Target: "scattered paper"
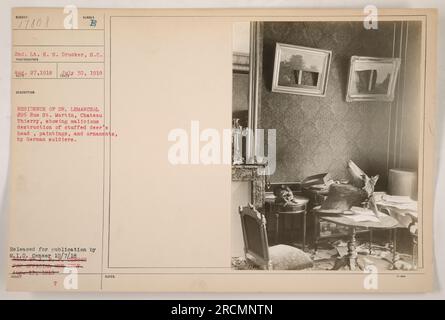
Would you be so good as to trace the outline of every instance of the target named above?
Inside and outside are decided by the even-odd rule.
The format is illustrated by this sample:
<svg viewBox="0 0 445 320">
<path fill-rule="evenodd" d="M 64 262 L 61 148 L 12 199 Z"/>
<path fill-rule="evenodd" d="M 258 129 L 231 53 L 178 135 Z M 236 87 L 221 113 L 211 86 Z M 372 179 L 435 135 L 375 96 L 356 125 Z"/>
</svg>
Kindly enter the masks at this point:
<svg viewBox="0 0 445 320">
<path fill-rule="evenodd" d="M 380 221 L 376 216 L 360 215 L 352 215 L 350 216 L 347 217 L 357 222 L 380 222 Z"/>
<path fill-rule="evenodd" d="M 414 202 L 416 201 L 412 200 L 409 196 L 397 196 L 387 195 L 383 195 L 382 198 L 382 200 L 389 202 L 405 204 Z"/>
<path fill-rule="evenodd" d="M 347 255 L 348 253 L 348 248 L 345 246 L 339 246 L 337 247 L 336 248 L 336 249 L 340 257 L 343 257 Z"/>
<path fill-rule="evenodd" d="M 410 197 L 406 196 L 394 196 L 383 194 L 376 198 L 376 204 L 378 205 L 395 208 L 401 210 L 406 211 L 410 211 L 410 213 L 415 215 L 416 217 L 417 215 L 417 201 L 411 199 Z"/>
</svg>

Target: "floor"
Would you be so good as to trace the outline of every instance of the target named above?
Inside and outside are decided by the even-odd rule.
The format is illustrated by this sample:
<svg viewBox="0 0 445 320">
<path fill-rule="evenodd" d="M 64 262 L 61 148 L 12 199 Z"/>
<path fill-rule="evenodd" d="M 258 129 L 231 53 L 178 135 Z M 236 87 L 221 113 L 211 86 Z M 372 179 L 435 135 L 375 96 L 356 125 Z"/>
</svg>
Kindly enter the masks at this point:
<svg viewBox="0 0 445 320">
<path fill-rule="evenodd" d="M 362 269 L 367 265 L 374 265 L 379 272 L 395 269 L 409 271 L 415 268 L 413 261 L 412 255 L 403 250 L 397 252 L 395 265 L 393 262 L 393 255 L 390 243 L 373 243 L 370 253 L 369 241 L 359 241 L 357 247 L 359 265 Z M 314 262 L 314 266 L 308 270 L 332 270 L 336 262 L 347 255 L 347 242 L 344 240 L 336 240 L 319 245 L 317 252 L 312 248 L 307 249 L 306 251 Z M 236 270 L 254 270 L 261 269 L 247 262 L 244 257 L 236 257 L 232 259 L 232 267 Z"/>
</svg>

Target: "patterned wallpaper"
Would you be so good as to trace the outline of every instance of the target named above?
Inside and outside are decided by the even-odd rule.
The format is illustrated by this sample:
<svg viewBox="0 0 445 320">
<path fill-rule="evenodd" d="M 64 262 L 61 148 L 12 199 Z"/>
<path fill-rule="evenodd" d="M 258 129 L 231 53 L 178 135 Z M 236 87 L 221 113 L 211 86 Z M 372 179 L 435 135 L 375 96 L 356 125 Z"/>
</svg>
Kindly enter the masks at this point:
<svg viewBox="0 0 445 320">
<path fill-rule="evenodd" d="M 347 178 L 346 161 L 352 159 L 369 175 L 380 174 L 381 178 L 378 185 L 385 188 L 387 179 L 387 167 L 390 103 L 384 102 L 361 102 L 347 103 L 345 99 L 350 57 L 354 55 L 381 57 L 391 57 L 393 50 L 394 22 L 379 22 L 379 30 L 364 30 L 362 22 L 264 22 L 263 27 L 263 59 L 261 80 L 259 128 L 275 128 L 277 132 L 277 166 L 275 174 L 271 178 L 271 182 L 287 182 L 301 180 L 310 175 L 329 171 L 335 178 Z M 317 48 L 332 50 L 332 57 L 326 97 L 315 97 L 271 92 L 271 85 L 276 42 L 299 45 Z"/>
</svg>

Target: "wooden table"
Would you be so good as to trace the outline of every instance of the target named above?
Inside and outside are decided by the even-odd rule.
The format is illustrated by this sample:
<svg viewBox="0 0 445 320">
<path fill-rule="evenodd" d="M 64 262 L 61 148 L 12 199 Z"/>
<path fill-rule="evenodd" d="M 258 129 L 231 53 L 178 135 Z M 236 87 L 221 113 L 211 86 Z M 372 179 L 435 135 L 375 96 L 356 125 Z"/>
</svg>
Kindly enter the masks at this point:
<svg viewBox="0 0 445 320">
<path fill-rule="evenodd" d="M 295 218 L 301 217 L 301 242 L 302 250 L 305 251 L 306 247 L 306 224 L 307 206 L 309 199 L 299 196 L 295 196 L 296 204 L 294 205 L 292 210 L 287 210 L 280 204 L 275 204 L 275 200 L 267 199 L 266 197 L 266 203 L 268 203 L 269 210 L 269 214 L 274 215 L 275 219 L 275 228 L 273 233 L 274 243 L 285 243 L 284 238 L 285 225 L 284 224 L 284 217 L 289 215 L 293 218 L 291 222 L 295 222 Z M 296 239 L 293 236 L 291 240 L 292 242 Z M 290 226 L 294 228 L 294 223 Z M 295 231 L 293 233 L 295 236 Z"/>
<path fill-rule="evenodd" d="M 357 265 L 360 269 L 360 264 L 358 264 L 358 257 L 356 247 L 356 227 L 366 228 L 370 230 L 374 229 L 385 230 L 394 230 L 393 247 L 393 263 L 396 255 L 396 229 L 403 226 L 400 225 L 397 220 L 387 215 L 383 215 L 379 217 L 380 222 L 366 221 L 358 222 L 348 217 L 349 215 L 338 213 L 334 213 L 331 211 L 318 209 L 316 212 L 320 219 L 340 225 L 349 227 L 350 233 L 350 238 L 348 242 L 348 255 L 344 258 L 337 262 L 333 269 L 333 270 L 337 270 L 341 268 L 346 267 L 351 270 L 355 270 Z"/>
<path fill-rule="evenodd" d="M 379 210 L 389 215 L 397 220 L 401 226 L 408 229 L 411 237 L 412 245 L 412 264 L 414 268 L 417 268 L 418 250 L 418 236 L 417 232 L 418 214 L 417 210 L 401 209 L 396 206 L 385 203 L 382 201 L 376 203 Z"/>
</svg>

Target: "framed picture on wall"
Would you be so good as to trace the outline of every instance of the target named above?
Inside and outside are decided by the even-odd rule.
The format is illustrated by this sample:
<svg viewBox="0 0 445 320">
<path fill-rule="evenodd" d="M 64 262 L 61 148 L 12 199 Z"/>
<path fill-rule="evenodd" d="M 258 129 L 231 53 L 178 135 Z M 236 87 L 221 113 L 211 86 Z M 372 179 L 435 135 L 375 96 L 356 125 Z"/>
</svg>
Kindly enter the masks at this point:
<svg viewBox="0 0 445 320">
<path fill-rule="evenodd" d="M 328 50 L 324 50 L 281 43 L 276 43 L 275 59 L 272 86 L 273 92 L 315 96 L 325 96 L 327 87 L 328 77 L 332 52 Z"/>
<path fill-rule="evenodd" d="M 346 101 L 350 102 L 355 101 L 393 101 L 396 82 L 400 66 L 400 58 L 380 58 L 368 57 L 352 56 L 351 60 Z"/>
</svg>

